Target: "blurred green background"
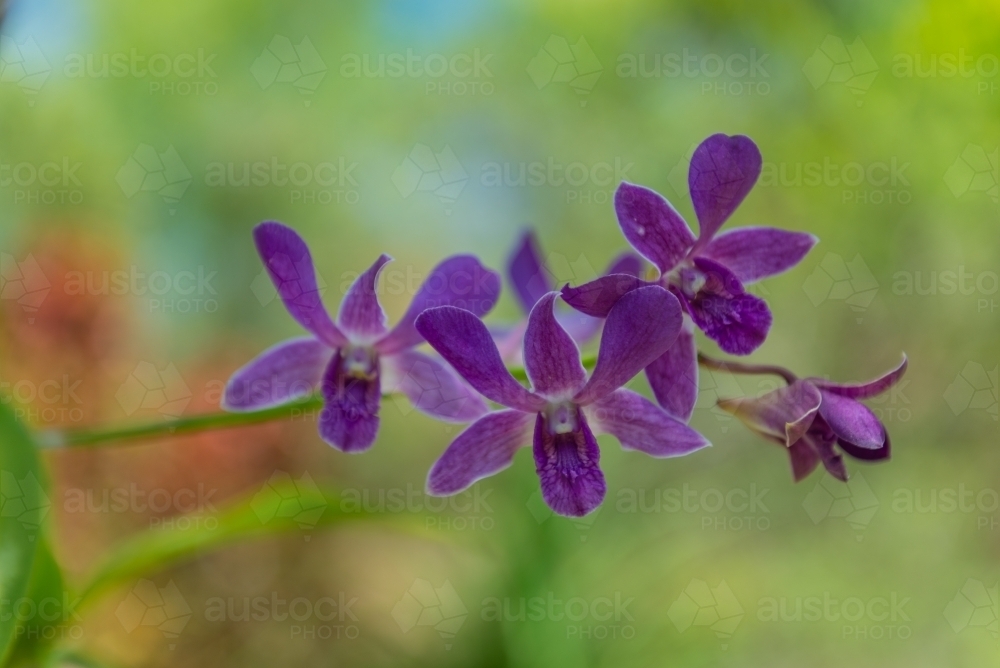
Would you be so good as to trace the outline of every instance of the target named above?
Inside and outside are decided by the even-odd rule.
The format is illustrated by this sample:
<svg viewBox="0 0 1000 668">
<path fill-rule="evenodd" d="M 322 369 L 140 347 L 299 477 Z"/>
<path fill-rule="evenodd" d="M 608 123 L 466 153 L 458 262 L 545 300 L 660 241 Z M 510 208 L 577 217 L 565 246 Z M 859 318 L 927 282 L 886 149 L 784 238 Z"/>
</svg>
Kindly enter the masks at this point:
<svg viewBox="0 0 1000 668">
<path fill-rule="evenodd" d="M 283 479 L 299 491 L 299 531 L 232 544 L 123 583 L 63 629 L 65 642 L 110 665 L 591 666 L 695 665 L 730 666 L 996 666 L 1000 535 L 997 387 L 1000 95 L 1000 8 L 983 2 L 462 2 L 454 0 L 321 3 L 33 1 L 10 4 L 0 51 L 0 249 L 2 256 L 0 379 L 4 400 L 26 423 L 43 428 L 152 421 L 216 410 L 222 383 L 260 349 L 300 332 L 265 280 L 249 232 L 262 219 L 278 219 L 296 228 L 310 243 L 332 310 L 351 279 L 383 250 L 396 258 L 390 269 L 418 278 L 449 253 L 473 252 L 498 269 L 523 226 L 535 228 L 557 281 L 585 282 L 625 247 L 609 200 L 621 178 L 658 189 L 692 222 L 685 157 L 709 133 L 747 133 L 764 153 L 764 176 L 728 225 L 764 224 L 813 232 L 822 241 L 798 268 L 753 288 L 769 300 L 776 324 L 754 359 L 840 380 L 867 379 L 911 356 L 904 383 L 874 403 L 893 437 L 894 457 L 878 467 L 851 461 L 852 482 L 845 487 L 819 472 L 793 485 L 785 455 L 714 408 L 715 399 L 766 392 L 768 380 L 704 372 L 693 423 L 715 446 L 679 460 L 653 461 L 601 438 L 609 495 L 600 511 L 578 522 L 548 515 L 528 452 L 518 454 L 513 467 L 449 502 L 423 496 L 425 471 L 458 431 L 387 400 L 379 441 L 365 456 L 346 456 L 321 443 L 313 417 L 116 449 L 46 453 L 56 554 L 72 582 L 82 579 L 115 543 L 140 531 L 186 530 L 176 517 L 193 510 L 209 521 L 226 504 L 252 498 L 262 527 L 274 516 L 263 509 Z M 404 312 L 410 292 L 384 290 L 390 321 Z M 507 290 L 490 321 L 521 316 Z M 357 522 L 321 527 L 322 513 L 355 512 Z M 269 602 L 255 618 L 240 615 L 257 596 Z"/>
</svg>

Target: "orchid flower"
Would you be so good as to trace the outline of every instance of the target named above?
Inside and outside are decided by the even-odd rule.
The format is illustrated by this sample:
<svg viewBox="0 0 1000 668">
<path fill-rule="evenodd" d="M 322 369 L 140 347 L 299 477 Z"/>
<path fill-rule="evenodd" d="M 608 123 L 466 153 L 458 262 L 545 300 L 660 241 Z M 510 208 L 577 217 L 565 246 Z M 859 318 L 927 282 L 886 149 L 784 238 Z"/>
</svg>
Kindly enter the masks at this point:
<svg viewBox="0 0 1000 668">
<path fill-rule="evenodd" d="M 841 384 L 818 378 L 798 379 L 787 371 L 788 385 L 754 399 L 745 398 L 719 400 L 718 406 L 736 416 L 754 432 L 787 448 L 791 462 L 795 482 L 807 477 L 821 461 L 830 475 L 847 482 L 848 476 L 840 451 L 854 458 L 869 461 L 878 461 L 890 458 L 890 442 L 888 433 L 879 418 L 859 400 L 873 397 L 886 391 L 901 379 L 907 367 L 906 355 L 895 369 L 874 380 L 855 384 Z"/>
<path fill-rule="evenodd" d="M 632 247 L 656 266 L 660 276 L 654 281 L 672 291 L 680 300 L 687 316 L 674 346 L 645 370 L 657 401 L 676 418 L 689 420 L 697 397 L 697 356 L 694 337 L 695 325 L 729 354 L 748 355 L 764 342 L 773 318 L 764 300 L 746 292 L 745 285 L 782 272 L 796 265 L 819 240 L 813 235 L 765 227 L 745 227 L 715 235 L 755 185 L 763 165 L 759 149 L 749 137 L 714 134 L 700 144 L 692 156 L 687 180 L 700 231 L 697 239 L 679 213 L 658 192 L 624 182 L 615 193 L 615 211 L 622 231 Z M 562 293 L 568 303 L 587 315 L 603 317 L 622 294 L 649 283 L 629 275 L 608 275 L 574 288 L 564 287 Z"/>
<path fill-rule="evenodd" d="M 507 262 L 507 278 L 515 296 L 526 318 L 511 326 L 490 327 L 505 363 L 521 364 L 521 345 L 527 322 L 527 315 L 542 296 L 556 289 L 553 279 L 554 275 L 545 264 L 535 233 L 526 229 L 522 234 Z M 599 332 L 602 320 L 571 309 L 563 309 L 556 312 L 556 319 L 578 345 L 583 346 Z M 613 259 L 606 270 L 604 275 L 617 274 L 639 276 L 642 271 L 642 260 L 632 252 L 626 252 Z"/>
<path fill-rule="evenodd" d="M 611 433 L 625 449 L 640 451 L 655 457 L 683 456 L 709 444 L 702 436 L 637 393 L 621 387 L 672 344 L 681 325 L 681 308 L 676 298 L 660 286 L 646 286 L 624 295 L 608 313 L 594 370 L 588 379 L 577 345 L 553 314 L 557 292 L 545 293 L 532 307 L 523 341 L 523 355 L 531 391 L 518 383 L 506 368 L 485 324 L 471 312 L 448 306 L 429 309 L 417 318 L 416 329 L 480 394 L 507 408 L 484 415 L 459 434 L 432 468 L 427 481 L 428 493 L 441 496 L 455 494 L 509 466 L 518 448 L 531 442 L 544 500 L 557 514 L 580 517 L 596 509 L 606 494 L 606 482 L 599 466 L 600 452 L 595 434 Z"/>
<path fill-rule="evenodd" d="M 379 273 L 390 258 L 383 254 L 353 282 L 342 301 L 336 323 L 331 319 L 322 302 L 309 249 L 296 231 L 277 222 L 265 222 L 254 228 L 254 239 L 260 256 L 289 313 L 311 336 L 288 340 L 269 349 L 235 373 L 228 382 L 222 405 L 229 411 L 249 411 L 282 404 L 311 394 L 320 386 L 325 404 L 319 420 L 319 433 L 323 440 L 346 453 L 368 450 L 377 436 L 382 387 L 405 394 L 417 409 L 442 420 L 468 422 L 489 411 L 484 401 L 440 360 L 412 349 L 424 341 L 413 325 L 418 315 L 430 306 L 460 306 L 479 316 L 490 311 L 500 292 L 500 275 L 484 267 L 473 255 L 453 255 L 434 268 L 418 290 L 402 319 L 389 331 L 376 291 Z"/>
</svg>

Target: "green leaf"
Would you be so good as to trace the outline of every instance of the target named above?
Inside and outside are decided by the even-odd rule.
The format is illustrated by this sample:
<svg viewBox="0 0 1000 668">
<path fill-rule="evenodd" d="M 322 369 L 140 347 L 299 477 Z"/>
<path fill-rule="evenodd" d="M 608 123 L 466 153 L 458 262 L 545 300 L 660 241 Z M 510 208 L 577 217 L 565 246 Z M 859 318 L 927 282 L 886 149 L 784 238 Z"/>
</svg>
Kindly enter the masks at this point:
<svg viewBox="0 0 1000 668">
<path fill-rule="evenodd" d="M 47 539 L 39 539 L 39 545 L 33 565 L 26 597 L 32 602 L 35 614 L 28 618 L 19 618 L 15 634 L 15 643 L 8 663 L 15 665 L 43 656 L 51 646 L 73 636 L 74 628 L 83 621 L 76 612 L 77 598 L 66 589 L 61 569 L 55 559 Z"/>
<path fill-rule="evenodd" d="M 41 469 L 34 442 L 25 427 L 17 421 L 8 407 L 0 403 L 0 599 L 15 601 L 28 596 L 32 572 L 42 541 L 41 525 L 47 518 L 51 505 L 46 493 L 47 481 Z M 18 620 L 12 615 L 7 619 L 0 618 L 0 665 L 5 665 L 12 652 Z"/>
</svg>

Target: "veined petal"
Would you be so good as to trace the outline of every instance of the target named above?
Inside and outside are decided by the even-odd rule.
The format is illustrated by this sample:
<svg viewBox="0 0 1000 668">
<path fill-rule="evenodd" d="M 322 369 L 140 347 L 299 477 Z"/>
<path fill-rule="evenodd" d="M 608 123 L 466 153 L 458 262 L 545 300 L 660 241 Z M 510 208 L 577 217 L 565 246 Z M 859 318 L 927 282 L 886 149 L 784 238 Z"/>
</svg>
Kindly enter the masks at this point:
<svg viewBox="0 0 1000 668">
<path fill-rule="evenodd" d="M 856 400 L 825 391 L 821 389 L 822 399 L 819 412 L 837 437 L 858 447 L 873 450 L 881 449 L 885 440 L 885 431 L 883 425 L 871 410 Z"/>
<path fill-rule="evenodd" d="M 746 355 L 758 348 L 765 340 L 773 319 L 765 301 L 759 297 L 746 293 L 736 276 L 725 267 L 707 258 L 697 257 L 693 263 L 705 284 L 691 297 L 687 297 L 688 310 L 693 320 L 703 332 L 726 352 L 737 355 Z"/>
<path fill-rule="evenodd" d="M 325 404 L 319 419 L 319 434 L 324 441 L 344 452 L 355 453 L 369 449 L 376 439 L 380 420 L 378 416 L 381 398 L 380 380 L 376 363 L 371 374 L 363 377 L 345 373 L 342 352 L 338 350 L 331 360 L 324 374 L 322 385 L 322 390 Z"/>
<path fill-rule="evenodd" d="M 486 326 L 478 317 L 466 310 L 451 306 L 445 306 L 425 310 L 417 319 L 415 325 L 417 330 L 434 349 L 474 388 L 487 398 L 505 406 L 529 412 L 536 412 L 545 404 L 544 400 L 526 389 L 513 378 L 505 366 Z"/>
<path fill-rule="evenodd" d="M 551 509 L 561 515 L 573 517 L 584 516 L 599 506 L 606 493 L 606 483 L 599 465 L 600 451 L 595 437 L 580 410 L 576 409 L 574 429 L 558 434 L 544 414 L 539 413 L 535 423 L 533 453 L 544 499 Z"/>
<path fill-rule="evenodd" d="M 353 341 L 367 343 L 372 342 L 386 333 L 386 316 L 379 302 L 376 290 L 378 275 L 386 263 L 392 259 L 383 253 L 369 269 L 364 272 L 353 282 L 341 303 L 338 318 L 338 325 Z"/>
<path fill-rule="evenodd" d="M 612 308 L 623 295 L 642 287 L 658 284 L 648 282 L 629 274 L 610 274 L 573 288 L 567 284 L 561 290 L 562 297 L 569 305 L 580 312 L 593 317 L 606 318 Z"/>
<path fill-rule="evenodd" d="M 898 366 L 882 376 L 871 381 L 855 384 L 846 384 L 836 383 L 815 377 L 808 380 L 825 392 L 853 399 L 865 399 L 878 395 L 895 385 L 903 376 L 907 368 L 908 360 L 904 353 L 902 360 Z"/>
<path fill-rule="evenodd" d="M 253 231 L 255 245 L 266 269 L 281 299 L 291 316 L 304 328 L 330 347 L 337 347 L 346 343 L 347 339 L 330 318 L 323 304 L 317 285 L 315 270 L 308 247 L 302 238 L 292 229 L 278 222 L 268 221 L 257 225 Z"/>
<path fill-rule="evenodd" d="M 822 399 L 820 392 L 808 382 L 800 380 L 770 392 L 758 398 L 744 398 L 720 399 L 717 406 L 737 417 L 750 429 L 764 437 L 789 447 L 798 442 L 807 432 L 819 411 Z"/>
<path fill-rule="evenodd" d="M 544 295 L 553 289 L 550 278 L 545 269 L 545 264 L 534 233 L 530 230 L 526 230 L 521 236 L 517 245 L 507 264 L 507 275 L 515 294 L 525 313 L 529 313 L 537 301 Z"/>
<path fill-rule="evenodd" d="M 742 135 L 728 136 L 724 134 L 716 134 L 709 137 L 698 146 L 691 158 L 688 181 L 691 197 L 700 226 L 699 245 L 708 243 L 716 232 L 735 210 L 754 186 L 761 172 L 762 158 L 759 150 L 752 140 Z"/>
<path fill-rule="evenodd" d="M 586 381 L 586 372 L 580 361 L 579 350 L 571 337 L 558 323 L 553 312 L 554 302 L 559 293 L 551 292 L 538 299 L 531 311 L 524 339 L 524 355 L 525 369 L 534 391 L 542 396 L 550 399 L 567 397 L 582 387 Z"/>
<path fill-rule="evenodd" d="M 579 404 L 586 405 L 610 393 L 627 382 L 650 363 L 664 353 L 675 341 L 681 328 L 682 316 L 679 301 L 669 292 L 660 286 L 646 286 L 628 293 L 612 308 L 606 320 L 594 371 L 587 383 L 574 399 Z"/>
<path fill-rule="evenodd" d="M 651 189 L 623 182 L 615 193 L 615 209 L 619 224 L 626 238 L 634 249 L 655 265 L 663 275 L 671 270 L 695 243 L 695 237 L 683 219 L 665 198 Z"/>
<path fill-rule="evenodd" d="M 675 342 L 659 357 L 646 366 L 645 370 L 649 383 L 658 403 L 672 416 L 686 423 L 692 415 L 697 399 L 699 378 L 698 371 L 697 352 L 692 323 L 689 317 L 684 317 L 682 326 Z"/>
<path fill-rule="evenodd" d="M 624 449 L 640 451 L 658 458 L 683 456 L 711 444 L 696 431 L 673 417 L 644 397 L 630 390 L 618 389 L 583 409 L 596 434 L 609 433 L 617 438 Z"/>
<path fill-rule="evenodd" d="M 424 413 L 442 420 L 457 422 L 467 422 L 477 419 L 489 411 L 488 407 L 481 397 L 459 377 L 457 373 L 442 361 L 418 351 L 406 350 L 398 354 L 380 356 L 384 376 L 382 384 L 390 392 L 398 392 L 406 395 L 414 407 Z"/>
<path fill-rule="evenodd" d="M 704 257 L 714 260 L 730 269 L 742 283 L 746 284 L 784 272 L 798 264 L 818 241 L 818 238 L 810 234 L 765 227 L 743 227 L 735 230 L 728 231 L 712 239 L 700 253 Z"/>
<path fill-rule="evenodd" d="M 222 406 L 225 410 L 234 411 L 257 410 L 282 404 L 311 394 L 319 384 L 325 368 L 334 351 L 311 336 L 284 341 L 268 349 L 233 374 L 226 385 Z"/>
<path fill-rule="evenodd" d="M 493 308 L 501 291 L 500 275 L 480 263 L 477 257 L 470 255 L 456 255 L 446 259 L 435 267 L 421 285 L 402 318 L 383 339 L 377 342 L 376 347 L 380 352 L 391 354 L 419 344 L 424 340 L 414 327 L 415 319 L 427 308 L 442 306 L 456 306 L 467 310 L 478 316 L 483 316 Z"/>
<path fill-rule="evenodd" d="M 461 432 L 435 463 L 428 476 L 426 487 L 429 494 L 437 496 L 451 495 L 462 491 L 481 479 L 493 475 L 510 466 L 517 449 L 528 443 L 531 437 L 535 414 L 512 410 L 504 410 L 486 414 Z"/>
</svg>

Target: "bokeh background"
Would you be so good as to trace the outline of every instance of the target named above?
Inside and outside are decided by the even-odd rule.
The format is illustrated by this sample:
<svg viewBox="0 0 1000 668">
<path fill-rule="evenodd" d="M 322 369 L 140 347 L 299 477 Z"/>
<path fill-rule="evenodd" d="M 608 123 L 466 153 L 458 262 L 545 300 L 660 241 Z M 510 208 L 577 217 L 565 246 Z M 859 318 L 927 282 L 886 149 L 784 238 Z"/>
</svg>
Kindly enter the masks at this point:
<svg viewBox="0 0 1000 668">
<path fill-rule="evenodd" d="M 185 512 L 209 523 L 228 506 L 264 503 L 281 483 L 299 490 L 296 531 L 238 540 L 118 584 L 64 628 L 64 642 L 103 665 L 550 666 L 709 665 L 986 666 L 1000 661 L 997 588 L 1000 548 L 997 380 L 1000 93 L 1000 10 L 983 2 L 459 2 L 455 0 L 273 3 L 34 0 L 9 5 L 0 52 L 0 307 L 0 388 L 18 417 L 38 429 L 141 423 L 217 410 L 220 388 L 231 372 L 265 347 L 299 332 L 264 277 L 249 232 L 261 220 L 278 218 L 309 241 L 332 309 L 353 277 L 384 250 L 411 286 L 446 254 L 472 252 L 499 269 L 522 228 L 536 229 L 555 281 L 587 281 L 625 246 L 609 200 L 622 178 L 656 188 L 693 222 L 686 186 L 686 156 L 709 133 L 746 133 L 759 144 L 766 164 L 761 181 L 728 225 L 769 224 L 815 233 L 822 241 L 798 268 L 757 286 L 776 316 L 768 341 L 751 359 L 842 380 L 872 378 L 908 354 L 911 368 L 898 388 L 873 403 L 892 435 L 894 459 L 875 467 L 852 461 L 846 486 L 819 472 L 793 485 L 785 455 L 713 407 L 716 398 L 758 394 L 770 380 L 703 372 L 694 424 L 715 446 L 679 460 L 653 461 L 601 437 L 609 494 L 600 511 L 577 522 L 549 515 L 541 501 L 530 455 L 451 502 L 423 496 L 423 476 L 457 430 L 423 417 L 403 401 L 384 403 L 380 440 L 365 456 L 345 456 L 320 442 L 313 417 L 123 447 L 46 453 L 55 551 L 71 583 L 82 583 L 115 546 L 142 532 L 182 531 Z M 383 290 L 391 321 L 403 312 L 413 290 Z M 489 319 L 499 323 L 521 317 L 508 290 Z M 260 596 L 262 613 L 246 620 L 240 613 Z M 291 617 L 270 602 L 296 600 Z M 356 521 L 322 522 L 337 511 Z"/>
</svg>

